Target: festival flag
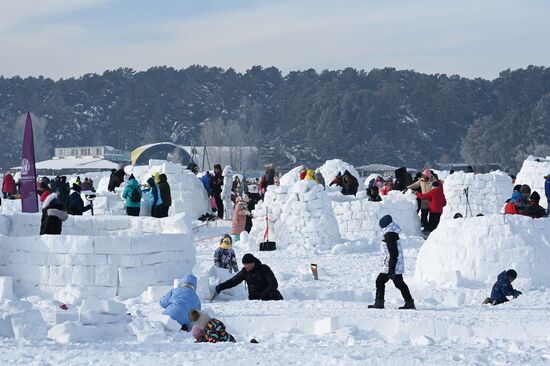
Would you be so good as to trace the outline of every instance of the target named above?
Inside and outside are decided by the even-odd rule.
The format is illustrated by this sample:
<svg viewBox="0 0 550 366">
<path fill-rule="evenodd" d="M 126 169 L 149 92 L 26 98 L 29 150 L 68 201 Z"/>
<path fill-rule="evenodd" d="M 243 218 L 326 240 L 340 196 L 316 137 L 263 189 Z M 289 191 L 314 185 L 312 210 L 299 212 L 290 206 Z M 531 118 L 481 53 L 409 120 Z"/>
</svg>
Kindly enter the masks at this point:
<svg viewBox="0 0 550 366">
<path fill-rule="evenodd" d="M 33 213 L 38 212 L 38 202 L 36 180 L 35 159 L 33 135 L 32 122 L 30 113 L 28 111 L 25 125 L 22 149 L 21 178 L 20 182 L 21 184 L 20 188 L 22 208 L 22 212 Z"/>
</svg>

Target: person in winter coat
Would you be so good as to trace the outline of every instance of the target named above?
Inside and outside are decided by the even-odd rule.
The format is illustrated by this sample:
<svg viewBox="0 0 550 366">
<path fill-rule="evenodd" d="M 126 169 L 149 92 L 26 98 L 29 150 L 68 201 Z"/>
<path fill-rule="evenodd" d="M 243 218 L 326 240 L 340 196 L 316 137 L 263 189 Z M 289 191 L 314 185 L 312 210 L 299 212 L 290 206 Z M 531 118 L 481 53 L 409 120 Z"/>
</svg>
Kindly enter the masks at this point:
<svg viewBox="0 0 550 366">
<path fill-rule="evenodd" d="M 534 218 L 541 218 L 547 216 L 546 210 L 539 204 L 540 202 L 540 195 L 537 191 L 533 191 L 530 196 L 524 211 L 522 214 Z"/>
<path fill-rule="evenodd" d="M 305 180 L 309 180 L 315 182 L 317 184 L 319 184 L 319 182 L 315 176 L 315 172 L 313 170 L 309 169 L 306 172 L 304 179 Z"/>
<path fill-rule="evenodd" d="M 232 224 L 231 233 L 234 237 L 235 241 L 239 241 L 241 232 L 245 231 L 246 219 L 250 214 L 248 210 L 247 202 L 239 197 L 237 197 L 232 217 Z M 248 198 L 245 194 L 246 200 L 248 200 Z"/>
<path fill-rule="evenodd" d="M 140 212 L 140 208 L 142 196 L 140 185 L 133 175 L 131 175 L 125 188 L 122 194 L 122 198 L 125 199 L 125 203 L 126 211 L 128 216 L 139 216 Z"/>
<path fill-rule="evenodd" d="M 395 175 L 395 181 L 393 185 L 393 190 L 403 191 L 407 189 L 407 186 L 411 185 L 413 183 L 412 178 L 412 177 L 407 171 L 406 167 L 400 167 L 394 171 Z"/>
<path fill-rule="evenodd" d="M 522 292 L 514 289 L 512 283 L 517 277 L 517 273 L 514 269 L 510 269 L 502 272 L 498 275 L 496 283 L 492 286 L 491 297 L 485 299 L 483 304 L 487 304 L 498 305 L 509 301 L 506 296 L 513 296 L 513 298 L 516 298 L 523 293 Z"/>
<path fill-rule="evenodd" d="M 418 192 L 416 194 L 417 198 L 424 200 L 428 200 L 429 204 L 429 218 L 428 225 L 426 231 L 430 232 L 435 230 L 439 224 L 443 209 L 446 205 L 446 199 L 442 188 L 439 181 L 434 181 L 432 184 L 432 189 L 425 194 Z"/>
<path fill-rule="evenodd" d="M 382 188 L 380 192 L 380 195 L 385 196 L 387 196 L 392 189 L 393 189 L 393 185 L 390 179 L 389 181 L 385 181 Z"/>
<path fill-rule="evenodd" d="M 57 193 L 52 193 L 47 197 L 42 206 L 42 214 L 40 230 L 40 235 L 48 234 L 53 235 L 57 235 L 61 234 L 62 228 L 62 222 L 67 220 L 68 216 L 62 203 L 57 200 Z"/>
<path fill-rule="evenodd" d="M 322 185 L 324 187 L 326 187 L 326 183 L 324 178 L 319 168 L 315 171 L 315 173 L 314 175 L 318 183 Z"/>
<path fill-rule="evenodd" d="M 256 185 L 250 185 L 249 188 L 249 192 L 246 194 L 247 204 L 248 213 L 249 211 L 251 214 L 247 216 L 246 217 L 245 231 L 250 232 L 253 226 L 252 212 L 255 208 L 256 204 L 261 200 L 261 197 L 259 193 L 258 194 L 258 189 Z M 244 195 L 243 198 L 245 198 Z"/>
<path fill-rule="evenodd" d="M 40 195 L 40 201 L 42 204 L 51 193 L 51 188 L 47 185 L 44 187 L 43 188 L 42 193 Z"/>
<path fill-rule="evenodd" d="M 68 214 L 73 215 L 77 215 L 81 216 L 85 212 L 92 208 L 91 204 L 84 206 L 84 203 L 81 197 L 81 189 L 79 185 L 73 184 L 72 192 L 69 196 L 68 201 L 68 205 L 67 210 Z"/>
<path fill-rule="evenodd" d="M 197 278 L 193 275 L 190 274 L 180 281 L 179 287 L 172 289 L 160 299 L 160 306 L 165 309 L 163 314 L 167 315 L 181 324 L 182 330 L 189 331 L 191 330 L 191 321 L 188 317 L 192 309 L 201 309 L 201 302 L 196 292 L 197 282 Z"/>
<path fill-rule="evenodd" d="M 226 289 L 235 287 L 243 281 L 246 281 L 248 287 L 249 297 L 248 295 L 249 300 L 262 300 L 266 301 L 273 300 L 284 300 L 281 294 L 278 290 L 278 283 L 272 271 L 269 266 L 262 264 L 260 260 L 256 258 L 251 254 L 247 253 L 242 257 L 243 268 L 234 276 L 230 279 L 216 286 L 216 294 Z"/>
<path fill-rule="evenodd" d="M 524 210 L 525 204 L 525 202 L 522 194 L 518 191 L 514 191 L 511 198 L 506 204 L 504 208 L 504 213 L 510 215 L 514 215 L 519 214 L 520 211 Z"/>
<path fill-rule="evenodd" d="M 336 176 L 333 179 L 329 185 L 329 187 L 333 185 L 336 185 L 340 187 L 343 187 L 342 176 L 341 172 L 338 172 Z"/>
<path fill-rule="evenodd" d="M 161 210 L 162 200 L 161 196 L 160 191 L 157 185 L 156 185 L 154 177 L 150 177 L 147 181 L 149 187 L 148 191 L 150 192 L 151 215 L 151 217 L 160 218 L 161 216 Z"/>
<path fill-rule="evenodd" d="M 108 185 L 108 191 L 110 192 L 114 192 L 116 187 L 120 187 L 123 182 L 124 182 L 124 178 L 126 174 L 124 171 L 124 167 L 122 166 L 117 170 L 111 170 L 111 173 Z"/>
<path fill-rule="evenodd" d="M 342 176 L 342 194 L 345 195 L 356 195 L 358 190 L 359 185 L 357 180 L 347 169 Z"/>
<path fill-rule="evenodd" d="M 208 343 L 229 342 L 236 342 L 234 338 L 231 334 L 227 333 L 225 325 L 219 320 L 215 318 L 210 318 L 206 313 L 193 309 L 189 315 L 190 320 L 194 322 L 191 332 L 195 339 L 195 343 L 208 342 Z"/>
<path fill-rule="evenodd" d="M 11 173 L 7 172 L 4 176 L 3 179 L 2 188 L 3 198 L 5 199 L 10 197 L 14 194 L 16 190 L 15 185 L 16 187 L 16 183 Z"/>
<path fill-rule="evenodd" d="M 214 167 L 214 175 L 210 177 L 209 183 L 211 188 L 211 193 L 215 200 L 217 208 L 217 216 L 221 219 L 223 219 L 224 213 L 224 205 L 223 200 L 221 196 L 223 188 L 224 180 L 222 173 L 222 169 L 220 164 L 216 164 Z"/>
<path fill-rule="evenodd" d="M 159 207 L 160 211 L 160 217 L 168 217 L 168 212 L 172 202 L 171 199 L 171 191 L 169 183 L 167 181 L 167 177 L 164 173 L 159 175 L 159 181 L 158 186 L 162 202 L 161 206 Z"/>
<path fill-rule="evenodd" d="M 402 245 L 399 238 L 400 228 L 393 220 L 390 215 L 385 215 L 378 221 L 382 231 L 383 239 L 380 246 L 382 259 L 382 268 L 376 280 L 376 296 L 374 304 L 367 307 L 369 308 L 384 309 L 385 285 L 391 278 L 396 288 L 400 290 L 405 302 L 404 306 L 398 309 L 415 309 L 414 301 L 406 284 L 403 279 L 404 263 Z"/>
<path fill-rule="evenodd" d="M 209 197 L 212 196 L 212 189 L 210 185 L 210 180 L 212 176 L 210 173 L 210 172 L 207 171 L 200 179 Z"/>
<path fill-rule="evenodd" d="M 232 240 L 231 236 L 226 234 L 220 241 L 220 245 L 216 250 L 214 254 L 214 266 L 221 268 L 228 269 L 230 273 L 234 272 L 238 272 L 238 266 L 235 253 L 232 247 Z"/>
<path fill-rule="evenodd" d="M 224 216 L 226 220 L 231 220 L 234 206 L 232 199 L 232 187 L 233 179 L 232 168 L 226 165 L 222 172 L 223 179 L 223 183 L 221 195 L 223 201 L 224 211 Z"/>
<path fill-rule="evenodd" d="M 429 169 L 425 169 L 422 173 L 420 179 L 406 187 L 407 189 L 416 190 L 420 189 L 420 194 L 425 194 L 429 192 L 432 188 L 432 183 L 435 181 Z M 421 200 L 421 205 L 420 209 L 421 213 L 421 227 L 428 230 L 429 200 L 425 199 L 426 200 Z"/>
<path fill-rule="evenodd" d="M 381 202 L 382 200 L 381 196 L 380 196 L 378 187 L 375 185 L 374 185 L 367 189 L 367 192 L 368 200 L 374 202 Z"/>
</svg>

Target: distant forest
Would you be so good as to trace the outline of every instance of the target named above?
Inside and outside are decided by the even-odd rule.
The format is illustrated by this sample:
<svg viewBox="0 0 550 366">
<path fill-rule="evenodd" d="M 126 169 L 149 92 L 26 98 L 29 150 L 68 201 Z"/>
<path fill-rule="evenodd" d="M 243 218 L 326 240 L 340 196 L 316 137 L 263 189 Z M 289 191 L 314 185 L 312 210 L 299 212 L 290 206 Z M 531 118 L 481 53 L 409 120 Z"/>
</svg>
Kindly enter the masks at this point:
<svg viewBox="0 0 550 366">
<path fill-rule="evenodd" d="M 125 68 L 56 81 L 42 77 L 0 77 L 0 130 L 4 143 L 0 145 L 0 166 L 3 170 L 20 163 L 23 116 L 27 110 L 34 114 L 37 159 L 46 159 L 52 156 L 54 147 L 91 145 L 107 145 L 130 150 L 147 143 L 167 141 L 189 145 L 258 145 L 270 160 L 283 167 L 301 164 L 316 166 L 327 159 L 340 158 L 353 164 L 383 163 L 421 168 L 436 162 L 464 162 L 475 164 L 497 163 L 510 172 L 516 172 L 527 154 L 550 155 L 550 68 L 530 66 L 525 69 L 502 71 L 496 80 L 470 79 L 442 74 L 428 75 L 412 71 L 389 68 L 368 71 L 349 69 L 317 72 L 312 69 L 283 74 L 275 67 L 254 67 L 244 73 L 214 67 L 193 66 L 180 70 L 168 67 L 154 67 L 141 73 Z"/>
</svg>

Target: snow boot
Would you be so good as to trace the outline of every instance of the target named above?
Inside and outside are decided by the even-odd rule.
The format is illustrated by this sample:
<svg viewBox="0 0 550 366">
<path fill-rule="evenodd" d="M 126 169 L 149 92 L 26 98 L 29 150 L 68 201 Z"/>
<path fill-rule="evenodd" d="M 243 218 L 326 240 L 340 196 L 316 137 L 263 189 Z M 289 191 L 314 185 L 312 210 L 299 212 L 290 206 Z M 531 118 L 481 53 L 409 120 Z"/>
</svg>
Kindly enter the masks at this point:
<svg viewBox="0 0 550 366">
<path fill-rule="evenodd" d="M 487 297 L 483 302 L 482 304 L 484 305 L 489 304 L 493 305 L 493 300 L 491 298 Z"/>
<path fill-rule="evenodd" d="M 376 300 L 374 304 L 368 306 L 369 309 L 384 309 L 384 301 L 382 301 Z"/>
<path fill-rule="evenodd" d="M 414 302 L 414 300 L 410 300 L 405 302 L 404 306 L 398 308 L 401 309 L 409 309 L 416 310 Z"/>
</svg>

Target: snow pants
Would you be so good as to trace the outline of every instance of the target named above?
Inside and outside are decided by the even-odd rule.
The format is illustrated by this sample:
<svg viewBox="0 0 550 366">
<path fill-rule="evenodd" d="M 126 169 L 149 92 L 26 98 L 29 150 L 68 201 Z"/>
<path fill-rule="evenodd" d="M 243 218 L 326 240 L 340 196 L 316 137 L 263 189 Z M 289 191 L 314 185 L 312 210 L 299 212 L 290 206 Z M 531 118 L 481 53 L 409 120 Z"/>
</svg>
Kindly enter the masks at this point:
<svg viewBox="0 0 550 366">
<path fill-rule="evenodd" d="M 385 292 L 385 285 L 391 278 L 397 290 L 399 289 L 405 301 L 405 302 L 414 301 L 411 295 L 408 287 L 404 281 L 402 274 L 395 275 L 392 279 L 389 274 L 385 273 L 380 273 L 376 280 L 376 302 L 384 302 Z"/>
<path fill-rule="evenodd" d="M 127 215 L 130 216 L 139 216 L 140 212 L 140 207 L 128 207 L 127 205 L 126 209 Z"/>
<path fill-rule="evenodd" d="M 214 197 L 216 202 L 217 208 L 217 214 L 218 218 L 223 219 L 224 215 L 224 203 L 222 199 L 220 194 L 216 194 Z"/>
<path fill-rule="evenodd" d="M 428 217 L 429 213 L 429 209 L 421 209 L 421 226 L 424 230 L 428 230 L 429 228 Z"/>
<path fill-rule="evenodd" d="M 439 224 L 442 213 L 430 213 L 429 216 L 428 226 L 428 230 L 431 232 L 435 230 Z"/>
</svg>

